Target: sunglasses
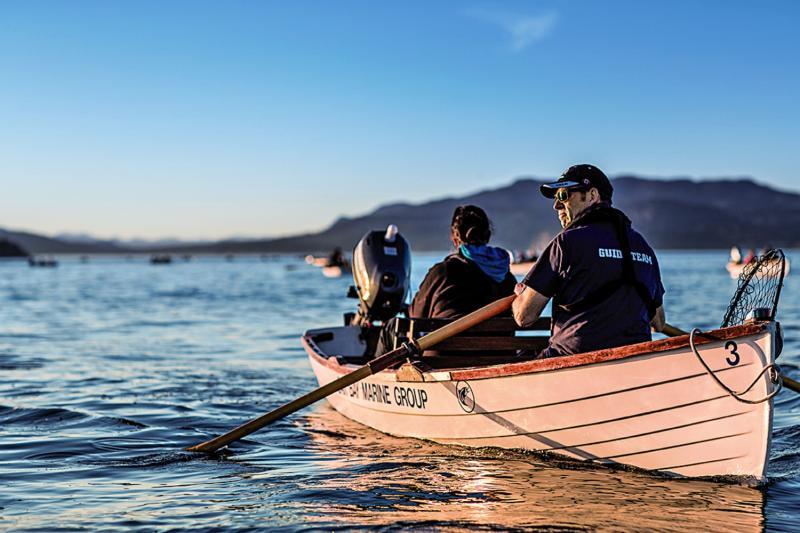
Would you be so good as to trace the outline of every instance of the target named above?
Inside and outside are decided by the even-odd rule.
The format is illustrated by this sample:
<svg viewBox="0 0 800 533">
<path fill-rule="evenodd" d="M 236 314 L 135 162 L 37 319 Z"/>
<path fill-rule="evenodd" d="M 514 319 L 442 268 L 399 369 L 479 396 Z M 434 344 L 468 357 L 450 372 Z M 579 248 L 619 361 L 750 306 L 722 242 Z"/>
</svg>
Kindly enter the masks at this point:
<svg viewBox="0 0 800 533">
<path fill-rule="evenodd" d="M 577 188 L 569 188 L 563 187 L 556 190 L 554 197 L 558 202 L 566 202 L 569 198 L 572 193 L 581 190 Z"/>
</svg>

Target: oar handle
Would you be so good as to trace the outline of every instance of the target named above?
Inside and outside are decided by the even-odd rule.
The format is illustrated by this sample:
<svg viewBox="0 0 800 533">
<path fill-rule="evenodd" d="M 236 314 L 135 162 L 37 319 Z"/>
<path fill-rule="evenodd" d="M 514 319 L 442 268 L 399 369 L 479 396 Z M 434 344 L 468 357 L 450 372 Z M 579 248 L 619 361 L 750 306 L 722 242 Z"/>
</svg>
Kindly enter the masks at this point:
<svg viewBox="0 0 800 533">
<path fill-rule="evenodd" d="M 661 331 L 664 334 L 668 336 L 673 337 L 685 335 L 688 335 L 688 332 L 682 330 L 669 324 L 665 324 Z"/>
<path fill-rule="evenodd" d="M 241 425 L 225 434 L 186 449 L 186 451 L 211 453 L 262 428 L 271 423 L 297 411 L 346 387 L 391 366 L 409 355 L 407 346 L 402 346 L 375 359 L 369 363 L 272 411 Z M 515 296 L 513 295 L 494 302 L 455 321 L 411 343 L 421 352 L 448 338 L 464 331 L 510 308 Z"/>
</svg>

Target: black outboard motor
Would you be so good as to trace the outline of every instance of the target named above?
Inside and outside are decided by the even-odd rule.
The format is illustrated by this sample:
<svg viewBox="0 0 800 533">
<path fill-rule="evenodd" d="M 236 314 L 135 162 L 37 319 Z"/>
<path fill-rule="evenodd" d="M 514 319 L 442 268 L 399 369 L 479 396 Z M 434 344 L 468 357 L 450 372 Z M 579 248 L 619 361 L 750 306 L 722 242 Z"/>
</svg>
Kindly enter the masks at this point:
<svg viewBox="0 0 800 533">
<path fill-rule="evenodd" d="M 385 232 L 380 230 L 368 232 L 358 243 L 353 252 L 353 272 L 356 294 L 359 300 L 359 309 L 351 321 L 351 325 L 367 326 L 376 321 L 385 321 L 395 316 L 402 309 L 410 287 L 411 259 L 410 244 L 399 234 L 397 226 L 390 224 Z"/>
</svg>

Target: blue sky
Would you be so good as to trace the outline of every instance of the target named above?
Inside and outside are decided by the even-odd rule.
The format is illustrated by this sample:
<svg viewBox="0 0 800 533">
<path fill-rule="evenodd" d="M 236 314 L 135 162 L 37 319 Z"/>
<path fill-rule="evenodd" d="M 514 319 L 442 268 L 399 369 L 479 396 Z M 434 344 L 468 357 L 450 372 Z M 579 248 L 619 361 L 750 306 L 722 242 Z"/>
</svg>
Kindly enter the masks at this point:
<svg viewBox="0 0 800 533">
<path fill-rule="evenodd" d="M 0 2 L 0 227 L 47 232 L 87 232 L 101 237 L 192 238 L 283 235 L 322 228 L 338 216 L 366 213 L 381 203 L 422 200 L 508 184 L 517 176 L 555 176 L 572 163 L 593 162 L 612 175 L 631 172 L 654 177 L 748 176 L 783 189 L 799 190 L 800 139 L 798 2 L 676 1 L 361 2 L 307 1 L 146 2 L 30 1 Z"/>
</svg>

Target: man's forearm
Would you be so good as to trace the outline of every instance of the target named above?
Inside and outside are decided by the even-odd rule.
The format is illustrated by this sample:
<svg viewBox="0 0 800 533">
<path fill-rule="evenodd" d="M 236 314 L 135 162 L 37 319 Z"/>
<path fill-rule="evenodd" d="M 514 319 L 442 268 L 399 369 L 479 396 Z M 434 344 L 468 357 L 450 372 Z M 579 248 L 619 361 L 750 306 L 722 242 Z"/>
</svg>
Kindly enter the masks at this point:
<svg viewBox="0 0 800 533">
<path fill-rule="evenodd" d="M 517 297 L 513 303 L 512 308 L 512 312 L 515 320 L 518 325 L 524 327 L 532 325 L 540 316 L 549 299 L 545 297 L 529 287 L 518 283 L 516 290 Z"/>
</svg>

